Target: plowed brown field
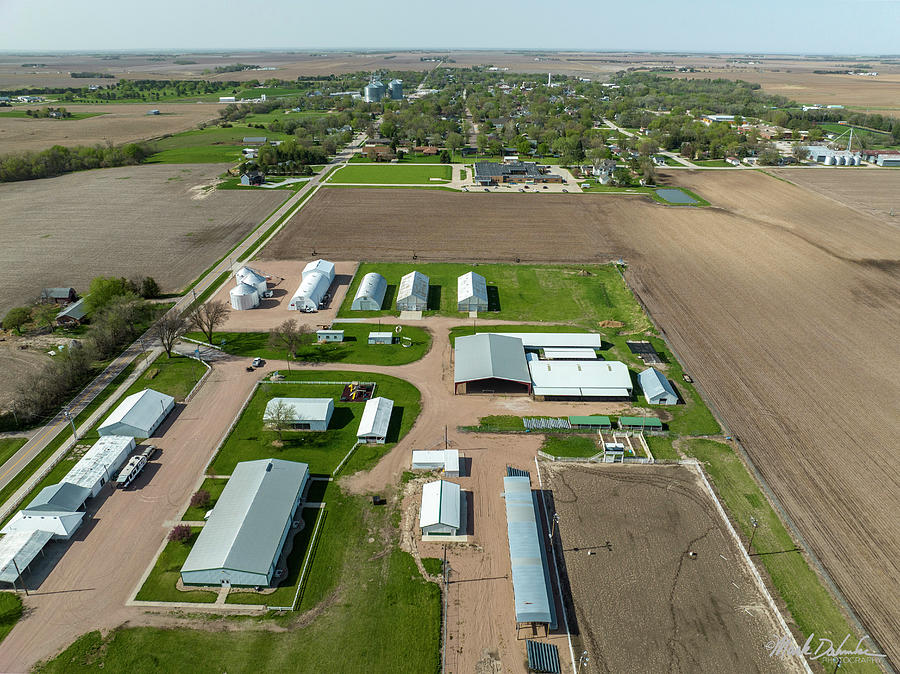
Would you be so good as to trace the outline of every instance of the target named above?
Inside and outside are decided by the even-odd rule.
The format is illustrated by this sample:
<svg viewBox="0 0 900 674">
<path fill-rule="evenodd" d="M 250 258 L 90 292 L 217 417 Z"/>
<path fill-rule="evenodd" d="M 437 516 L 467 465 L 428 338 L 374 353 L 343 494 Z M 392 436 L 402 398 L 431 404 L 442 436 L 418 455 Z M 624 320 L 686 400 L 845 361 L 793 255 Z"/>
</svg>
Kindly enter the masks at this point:
<svg viewBox="0 0 900 674">
<path fill-rule="evenodd" d="M 152 275 L 166 293 L 180 289 L 218 259 L 284 200 L 288 193 L 269 190 L 254 192 L 203 190 L 203 186 L 224 170 L 221 164 L 196 165 L 155 165 L 85 171 L 56 178 L 0 185 L 0 313 L 37 297 L 44 286 L 71 286 L 84 293 L 92 277 Z"/>
<path fill-rule="evenodd" d="M 900 231 L 889 223 L 758 172 L 673 172 L 678 180 L 715 204 L 707 209 L 665 207 L 642 198 L 602 195 L 467 194 L 413 190 L 322 190 L 269 246 L 265 255 L 277 260 L 313 246 L 319 255 L 336 259 L 403 259 L 490 260 L 601 261 L 623 257 L 629 262 L 628 278 L 690 371 L 695 376 L 732 431 L 740 437 L 757 467 L 866 625 L 896 663 L 900 660 L 900 567 L 900 480 L 898 476 L 900 365 L 896 326 L 900 324 Z M 889 172 L 897 177 L 894 191 L 900 190 L 900 172 Z"/>
</svg>

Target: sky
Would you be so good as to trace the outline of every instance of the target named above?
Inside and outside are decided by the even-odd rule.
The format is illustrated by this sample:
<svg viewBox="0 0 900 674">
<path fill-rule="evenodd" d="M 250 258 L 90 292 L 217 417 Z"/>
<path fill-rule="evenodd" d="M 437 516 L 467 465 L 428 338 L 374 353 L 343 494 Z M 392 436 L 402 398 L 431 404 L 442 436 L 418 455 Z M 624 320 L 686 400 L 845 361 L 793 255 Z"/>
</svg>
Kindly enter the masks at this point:
<svg viewBox="0 0 900 674">
<path fill-rule="evenodd" d="M 608 0 L 514 0 L 510 2 L 438 1 L 300 0 L 85 0 L 0 0 L 0 51 L 295 49 L 463 49 L 486 48 L 786 53 L 799 54 L 882 55 L 900 53 L 900 0 L 710 0 L 704 2 L 673 0 L 612 1 Z"/>
</svg>

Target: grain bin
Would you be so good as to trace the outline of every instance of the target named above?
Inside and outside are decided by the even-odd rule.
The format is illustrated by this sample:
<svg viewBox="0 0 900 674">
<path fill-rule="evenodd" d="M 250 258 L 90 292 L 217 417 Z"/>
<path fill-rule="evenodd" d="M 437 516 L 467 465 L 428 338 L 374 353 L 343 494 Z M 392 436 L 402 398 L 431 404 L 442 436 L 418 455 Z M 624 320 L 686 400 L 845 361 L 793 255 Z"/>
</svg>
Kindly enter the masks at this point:
<svg viewBox="0 0 900 674">
<path fill-rule="evenodd" d="M 236 310 L 247 310 L 257 307 L 260 301 L 259 294 L 256 288 L 245 283 L 240 283 L 230 291 L 230 300 L 232 308 Z"/>
</svg>

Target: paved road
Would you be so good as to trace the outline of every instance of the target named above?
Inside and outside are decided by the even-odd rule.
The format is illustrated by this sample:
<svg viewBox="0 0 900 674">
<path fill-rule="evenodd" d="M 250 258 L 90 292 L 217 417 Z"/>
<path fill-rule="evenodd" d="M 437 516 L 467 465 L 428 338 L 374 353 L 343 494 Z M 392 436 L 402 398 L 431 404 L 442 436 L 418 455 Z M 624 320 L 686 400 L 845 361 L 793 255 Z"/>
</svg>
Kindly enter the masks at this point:
<svg viewBox="0 0 900 674">
<path fill-rule="evenodd" d="M 64 428 L 68 422 L 63 412 L 68 412 L 73 418 L 92 402 L 103 389 L 144 350 L 143 343 L 149 347 L 151 339 L 149 331 L 120 354 L 104 371 L 76 396 L 69 405 L 35 433 L 26 444 L 0 467 L 0 489 L 10 483 Z M 234 266 L 232 261 L 261 242 L 261 237 L 279 218 L 290 210 L 309 192 L 316 189 L 324 176 L 333 166 L 346 162 L 366 140 L 365 134 L 357 134 L 356 138 L 327 164 L 323 170 L 314 176 L 292 196 L 225 259 L 213 268 L 195 287 L 192 292 L 179 299 L 170 311 L 183 312 L 197 295 L 201 294 L 224 272 Z"/>
</svg>

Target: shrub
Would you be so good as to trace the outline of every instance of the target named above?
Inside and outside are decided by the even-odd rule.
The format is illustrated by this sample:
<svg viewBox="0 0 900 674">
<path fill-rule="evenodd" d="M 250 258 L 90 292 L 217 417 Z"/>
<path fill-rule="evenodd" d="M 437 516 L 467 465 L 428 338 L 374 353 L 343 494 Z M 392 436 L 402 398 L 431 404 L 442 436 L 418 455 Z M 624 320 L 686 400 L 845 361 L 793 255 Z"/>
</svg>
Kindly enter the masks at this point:
<svg viewBox="0 0 900 674">
<path fill-rule="evenodd" d="M 181 524 L 175 526 L 170 532 L 168 536 L 168 540 L 174 542 L 178 542 L 185 543 L 192 535 L 191 527 L 187 525 Z"/>
<path fill-rule="evenodd" d="M 200 508 L 208 506 L 211 500 L 210 492 L 201 489 L 193 494 L 190 502 L 191 506 Z"/>
</svg>

